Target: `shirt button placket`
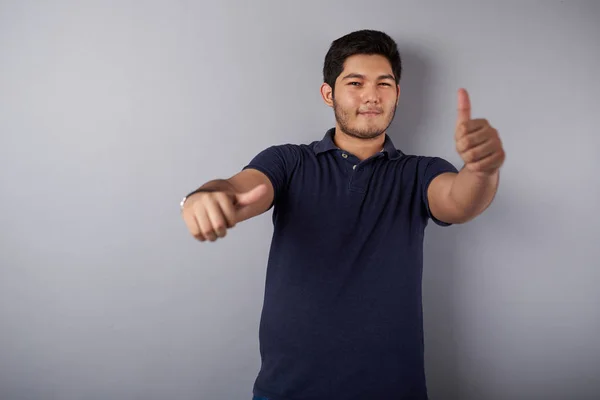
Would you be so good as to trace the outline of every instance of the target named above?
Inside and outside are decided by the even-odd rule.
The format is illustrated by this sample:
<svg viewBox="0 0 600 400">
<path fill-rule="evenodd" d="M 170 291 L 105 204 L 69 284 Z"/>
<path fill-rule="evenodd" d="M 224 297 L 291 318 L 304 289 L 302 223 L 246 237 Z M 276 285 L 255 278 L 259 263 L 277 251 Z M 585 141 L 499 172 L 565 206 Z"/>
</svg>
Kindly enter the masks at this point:
<svg viewBox="0 0 600 400">
<path fill-rule="evenodd" d="M 349 157 L 350 156 L 346 153 L 343 153 L 341 154 L 344 159 L 348 159 Z M 357 165 L 355 164 L 353 164 L 352 167 L 353 170 L 356 170 Z"/>
</svg>

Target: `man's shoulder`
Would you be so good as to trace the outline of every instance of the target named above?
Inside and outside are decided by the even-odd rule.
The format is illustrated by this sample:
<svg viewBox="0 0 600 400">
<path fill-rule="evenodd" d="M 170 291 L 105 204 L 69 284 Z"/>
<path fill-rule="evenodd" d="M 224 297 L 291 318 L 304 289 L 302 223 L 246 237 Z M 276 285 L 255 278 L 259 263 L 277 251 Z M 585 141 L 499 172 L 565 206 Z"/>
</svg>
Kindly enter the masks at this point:
<svg viewBox="0 0 600 400">
<path fill-rule="evenodd" d="M 314 143 L 304 143 L 282 142 L 269 145 L 265 147 L 251 160 L 250 165 L 279 165 L 286 168 L 291 168 L 295 166 L 303 164 L 303 161 L 307 160 L 315 155 L 314 147 Z"/>
<path fill-rule="evenodd" d="M 282 142 L 273 144 L 268 147 L 264 151 L 276 152 L 288 156 L 299 156 L 303 154 L 314 154 L 317 146 L 320 142 L 318 139 L 313 141 L 301 142 Z"/>
</svg>

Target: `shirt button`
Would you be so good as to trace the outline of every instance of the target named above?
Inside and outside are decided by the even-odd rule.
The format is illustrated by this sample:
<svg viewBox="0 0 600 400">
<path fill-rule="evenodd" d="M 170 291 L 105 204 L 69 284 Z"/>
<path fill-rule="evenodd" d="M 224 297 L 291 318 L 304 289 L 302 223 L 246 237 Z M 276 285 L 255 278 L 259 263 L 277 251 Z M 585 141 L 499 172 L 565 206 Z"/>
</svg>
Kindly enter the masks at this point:
<svg viewBox="0 0 600 400">
<path fill-rule="evenodd" d="M 353 170 L 356 169 L 356 165 L 353 165 Z"/>
<path fill-rule="evenodd" d="M 343 158 L 347 158 L 349 156 L 347 154 L 343 153 L 342 156 Z"/>
</svg>

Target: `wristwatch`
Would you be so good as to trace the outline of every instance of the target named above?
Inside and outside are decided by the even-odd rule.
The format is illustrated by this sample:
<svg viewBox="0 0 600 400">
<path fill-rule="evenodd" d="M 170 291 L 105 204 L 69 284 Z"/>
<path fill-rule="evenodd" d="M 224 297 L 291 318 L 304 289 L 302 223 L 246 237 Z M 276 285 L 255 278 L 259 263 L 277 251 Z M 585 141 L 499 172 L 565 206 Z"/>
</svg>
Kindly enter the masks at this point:
<svg viewBox="0 0 600 400">
<path fill-rule="evenodd" d="M 180 203 L 180 210 L 182 213 L 183 209 L 185 202 L 189 196 L 188 194 L 188 196 L 184 196 Z"/>
<path fill-rule="evenodd" d="M 202 190 L 196 190 L 192 192 L 187 194 L 188 195 L 184 196 L 180 203 L 180 211 L 182 212 L 186 201 L 190 196 Z"/>
<path fill-rule="evenodd" d="M 185 196 L 183 198 L 180 203 L 180 211 L 183 211 L 184 205 L 187 199 L 194 194 L 201 192 L 209 192 L 213 190 L 203 188 L 199 188 L 189 193 Z"/>
</svg>

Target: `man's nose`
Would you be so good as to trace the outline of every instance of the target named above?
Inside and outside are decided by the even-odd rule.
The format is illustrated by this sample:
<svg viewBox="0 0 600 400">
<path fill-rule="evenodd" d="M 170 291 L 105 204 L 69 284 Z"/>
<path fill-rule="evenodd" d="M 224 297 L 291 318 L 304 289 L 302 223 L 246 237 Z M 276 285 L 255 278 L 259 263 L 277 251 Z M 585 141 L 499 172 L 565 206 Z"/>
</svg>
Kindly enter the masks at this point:
<svg viewBox="0 0 600 400">
<path fill-rule="evenodd" d="M 365 85 L 363 91 L 363 101 L 368 102 L 375 102 L 375 103 L 379 101 L 379 94 L 377 89 L 377 85 Z"/>
</svg>

